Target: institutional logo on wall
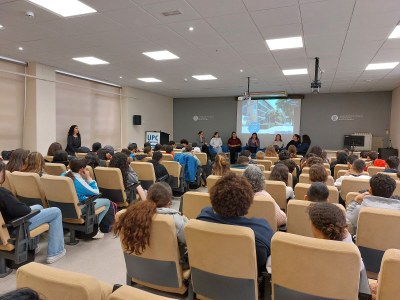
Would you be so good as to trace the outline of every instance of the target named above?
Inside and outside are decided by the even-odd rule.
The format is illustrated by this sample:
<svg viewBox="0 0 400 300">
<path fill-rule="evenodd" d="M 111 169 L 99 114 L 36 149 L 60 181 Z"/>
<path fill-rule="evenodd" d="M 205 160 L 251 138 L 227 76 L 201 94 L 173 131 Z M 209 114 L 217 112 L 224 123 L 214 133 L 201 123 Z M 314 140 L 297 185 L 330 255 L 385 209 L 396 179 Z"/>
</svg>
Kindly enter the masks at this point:
<svg viewBox="0 0 400 300">
<path fill-rule="evenodd" d="M 213 115 L 206 116 L 202 116 L 194 115 L 193 117 L 193 121 L 197 122 L 198 121 L 207 121 L 215 118 L 214 117 Z"/>
<path fill-rule="evenodd" d="M 355 121 L 356 119 L 360 119 L 364 118 L 364 115 L 357 114 L 341 115 L 336 115 L 336 114 L 331 116 L 331 120 L 334 122 L 339 121 Z"/>
<path fill-rule="evenodd" d="M 196 123 L 199 119 L 199 117 L 195 115 L 194 117 L 193 115 L 193 119 Z"/>
<path fill-rule="evenodd" d="M 334 120 L 334 122 L 338 120 L 339 119 L 338 115 L 332 115 L 332 117 L 331 118 L 333 122 Z"/>
</svg>

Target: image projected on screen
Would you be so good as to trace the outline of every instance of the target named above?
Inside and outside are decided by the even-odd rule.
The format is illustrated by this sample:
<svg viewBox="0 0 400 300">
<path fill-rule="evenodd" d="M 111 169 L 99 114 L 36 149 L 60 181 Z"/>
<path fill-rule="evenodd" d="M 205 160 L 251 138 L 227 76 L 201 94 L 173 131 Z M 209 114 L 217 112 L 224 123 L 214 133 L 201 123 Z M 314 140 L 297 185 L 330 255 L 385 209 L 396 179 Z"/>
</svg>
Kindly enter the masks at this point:
<svg viewBox="0 0 400 300">
<path fill-rule="evenodd" d="M 300 113 L 301 101 L 297 99 L 270 99 L 266 100 L 248 100 L 242 102 L 241 129 L 241 134 L 246 134 L 255 132 L 258 134 L 294 134 L 298 129 L 297 120 Z"/>
</svg>

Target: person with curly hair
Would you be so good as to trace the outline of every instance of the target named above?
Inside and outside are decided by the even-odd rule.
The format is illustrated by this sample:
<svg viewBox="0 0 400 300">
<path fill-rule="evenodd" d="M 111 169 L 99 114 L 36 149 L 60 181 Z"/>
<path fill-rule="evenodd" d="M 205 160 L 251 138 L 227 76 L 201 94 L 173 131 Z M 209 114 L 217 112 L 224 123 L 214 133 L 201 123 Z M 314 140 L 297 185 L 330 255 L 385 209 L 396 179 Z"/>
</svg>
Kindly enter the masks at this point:
<svg viewBox="0 0 400 300">
<path fill-rule="evenodd" d="M 254 231 L 255 237 L 256 254 L 259 273 L 265 270 L 268 256 L 271 254 L 271 240 L 273 233 L 272 229 L 265 219 L 255 218 L 249 218 L 245 217 L 249 209 L 253 202 L 254 195 L 251 184 L 242 176 L 237 175 L 232 172 L 228 172 L 227 174 L 217 181 L 215 185 L 211 188 L 210 195 L 211 203 L 212 207 L 207 207 L 203 209 L 197 218 L 199 220 L 222 224 L 242 226 L 250 228 Z"/>
<path fill-rule="evenodd" d="M 30 151 L 29 150 L 25 150 L 21 148 L 19 148 L 11 152 L 11 154 L 9 160 L 6 166 L 6 170 L 10 171 L 11 172 L 17 171 L 21 171 L 24 165 Z"/>
<path fill-rule="evenodd" d="M 67 138 L 67 146 L 65 150 L 69 155 L 74 156 L 75 156 L 75 154 L 81 146 L 81 137 L 79 129 L 77 125 L 71 125 L 68 131 Z"/>
<path fill-rule="evenodd" d="M 287 149 L 288 153 L 289 151 L 290 158 L 297 158 L 297 149 L 295 145 L 290 145 Z"/>
<path fill-rule="evenodd" d="M 230 171 L 230 165 L 225 155 L 226 154 L 221 153 L 216 155 L 212 170 L 212 175 L 223 176 L 228 172 Z"/>
<path fill-rule="evenodd" d="M 154 184 L 149 188 L 147 196 L 147 201 L 139 201 L 129 206 L 125 212 L 114 225 L 113 231 L 116 236 L 122 234 L 122 243 L 126 252 L 141 255 L 145 249 L 149 246 L 152 219 L 155 214 L 165 214 L 170 215 L 173 217 L 176 229 L 177 239 L 181 245 L 186 245 L 186 240 L 184 234 L 184 228 L 189 220 L 179 212 L 170 208 L 172 196 L 172 191 L 169 185 L 163 182 L 159 182 Z"/>
<path fill-rule="evenodd" d="M 328 179 L 328 173 L 323 164 L 315 164 L 311 166 L 309 170 L 309 178 L 311 183 L 318 182 L 326 183 Z"/>
<path fill-rule="evenodd" d="M 140 183 L 137 175 L 129 165 L 128 156 L 122 152 L 118 152 L 111 158 L 110 162 L 109 167 L 118 168 L 121 170 L 124 186 L 126 188 L 130 185 Z M 135 188 L 142 200 L 146 200 L 146 193 L 140 184 Z M 127 191 L 128 202 L 134 201 L 134 195 L 131 191 Z"/>
<path fill-rule="evenodd" d="M 329 197 L 329 190 L 325 183 L 321 182 L 313 182 L 309 188 L 306 195 L 304 196 L 304 200 L 310 201 L 313 202 L 327 202 Z"/>
<path fill-rule="evenodd" d="M 276 151 L 274 146 L 268 146 L 265 151 L 265 156 L 266 158 L 264 159 L 268 159 L 270 157 L 279 158 L 278 153 Z"/>
<path fill-rule="evenodd" d="M 40 177 L 41 176 L 45 173 L 45 164 L 43 156 L 38 152 L 30 152 L 28 156 L 22 169 L 21 168 L 21 172 L 37 173 Z"/>
<path fill-rule="evenodd" d="M 305 167 L 306 165 L 306 167 L 310 167 L 316 164 L 324 165 L 323 164 L 323 159 L 317 156 L 313 156 L 309 157 L 306 161 Z"/>
<path fill-rule="evenodd" d="M 287 220 L 286 214 L 281 210 L 279 206 L 272 197 L 265 189 L 265 183 L 264 174 L 258 166 L 254 165 L 249 165 L 244 172 L 243 176 L 248 180 L 252 187 L 252 189 L 256 196 L 262 196 L 269 199 L 273 201 L 275 208 L 275 213 L 277 221 L 277 225 L 278 227 L 286 224 Z"/>
</svg>

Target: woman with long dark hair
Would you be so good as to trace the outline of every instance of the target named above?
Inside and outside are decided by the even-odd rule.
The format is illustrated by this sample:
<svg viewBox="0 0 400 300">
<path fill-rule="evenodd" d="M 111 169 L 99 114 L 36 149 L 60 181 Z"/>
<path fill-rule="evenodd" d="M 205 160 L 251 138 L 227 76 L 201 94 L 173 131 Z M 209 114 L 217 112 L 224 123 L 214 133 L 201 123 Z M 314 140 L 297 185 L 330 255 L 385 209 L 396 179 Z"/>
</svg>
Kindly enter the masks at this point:
<svg viewBox="0 0 400 300">
<path fill-rule="evenodd" d="M 256 153 L 258 148 L 260 147 L 260 142 L 257 133 L 253 132 L 247 143 L 247 147 L 250 152 L 252 153 Z"/>
<path fill-rule="evenodd" d="M 72 125 L 69 129 L 67 139 L 67 146 L 65 150 L 69 155 L 74 156 L 75 156 L 75 154 L 81 146 L 81 137 L 78 126 L 76 125 Z"/>
<path fill-rule="evenodd" d="M 305 134 L 305 135 L 302 136 L 302 141 L 297 147 L 297 153 L 304 156 L 307 152 L 311 144 L 311 140 L 309 136 Z"/>
<path fill-rule="evenodd" d="M 8 162 L 6 166 L 6 169 L 11 172 L 17 171 L 21 171 L 24 165 L 29 153 L 29 151 L 21 148 L 14 150 L 11 154 Z"/>
<path fill-rule="evenodd" d="M 47 152 L 47 156 L 54 156 L 56 151 L 61 150 L 62 150 L 62 145 L 60 143 L 56 142 L 52 143 L 49 147 Z"/>
<path fill-rule="evenodd" d="M 228 140 L 228 145 L 230 153 L 230 163 L 233 164 L 236 162 L 236 153 L 240 153 L 242 144 L 241 140 L 237 137 L 237 134 L 234 130 L 231 134 L 231 136 Z"/>
<path fill-rule="evenodd" d="M 114 155 L 110 161 L 109 167 L 118 168 L 121 170 L 124 185 L 125 189 L 128 185 L 139 183 L 139 180 L 137 175 L 132 169 L 129 164 L 128 157 L 127 155 L 121 152 L 119 152 Z M 144 190 L 141 185 L 137 185 L 136 189 L 139 195 L 142 200 L 146 200 L 146 194 Z M 127 195 L 129 202 L 133 201 L 134 199 L 134 193 L 132 194 L 128 191 L 127 190 Z"/>
</svg>

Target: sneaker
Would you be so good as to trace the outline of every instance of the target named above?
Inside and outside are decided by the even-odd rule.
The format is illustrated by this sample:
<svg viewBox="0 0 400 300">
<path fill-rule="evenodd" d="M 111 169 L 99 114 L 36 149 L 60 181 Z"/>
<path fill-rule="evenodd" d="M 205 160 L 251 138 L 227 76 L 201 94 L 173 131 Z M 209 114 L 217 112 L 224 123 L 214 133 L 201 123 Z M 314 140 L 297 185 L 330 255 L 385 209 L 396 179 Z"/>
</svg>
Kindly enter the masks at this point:
<svg viewBox="0 0 400 300">
<path fill-rule="evenodd" d="M 60 254 L 53 256 L 51 256 L 47 257 L 46 262 L 49 264 L 51 264 L 59 260 L 63 257 L 64 257 L 66 253 L 66 249 L 64 249 Z"/>
<path fill-rule="evenodd" d="M 104 233 L 101 232 L 99 228 L 98 231 L 96 235 L 91 238 L 94 239 L 102 239 L 104 237 Z"/>
</svg>

